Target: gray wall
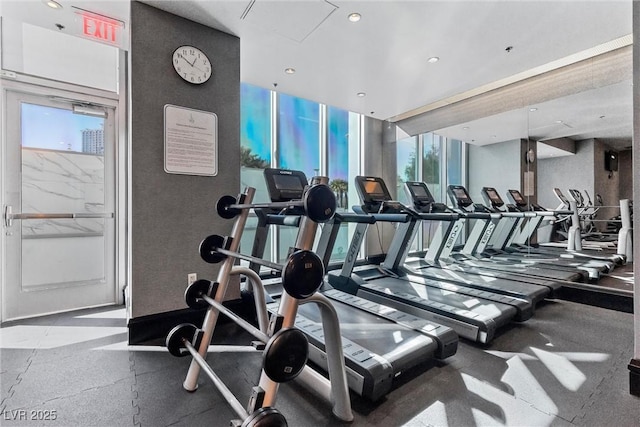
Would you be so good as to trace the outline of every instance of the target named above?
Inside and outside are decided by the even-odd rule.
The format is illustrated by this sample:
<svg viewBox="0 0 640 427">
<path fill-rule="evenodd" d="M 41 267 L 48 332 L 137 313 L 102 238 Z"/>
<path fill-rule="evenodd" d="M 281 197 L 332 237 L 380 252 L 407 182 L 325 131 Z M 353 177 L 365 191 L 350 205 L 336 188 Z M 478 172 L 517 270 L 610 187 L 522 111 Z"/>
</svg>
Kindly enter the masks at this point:
<svg viewBox="0 0 640 427">
<path fill-rule="evenodd" d="M 507 202 L 507 189 L 521 189 L 521 140 L 515 140 L 481 146 L 469 145 L 468 158 L 468 190 L 475 203 L 483 203 L 481 192 L 482 187 L 494 187 L 503 199 Z M 446 203 L 450 205 L 450 200 Z"/>
<path fill-rule="evenodd" d="M 558 206 L 559 202 L 551 190 L 555 187 L 559 187 L 567 196 L 569 187 L 577 189 L 584 193 L 584 189 L 588 191 L 595 204 L 595 194 L 601 194 L 604 206 L 616 206 L 611 208 L 601 208 L 597 215 L 597 219 L 608 219 L 619 214 L 619 199 L 626 197 L 630 197 L 632 169 L 630 154 L 619 157 L 619 170 L 611 173 L 604 168 L 604 156 L 606 151 L 612 148 L 596 138 L 577 142 L 575 155 L 566 156 L 539 160 L 539 177 L 538 188 L 540 204 L 548 208 L 554 208 Z M 597 227 L 603 231 L 606 227 L 606 223 L 596 223 Z M 626 196 L 621 195 L 623 186 L 625 188 Z"/>
<path fill-rule="evenodd" d="M 370 117 L 364 117 L 364 133 L 363 137 L 367 145 L 364 151 L 364 174 L 370 176 L 378 176 L 384 180 L 393 197 L 395 197 L 395 183 L 397 178 L 396 151 L 396 126 Z M 366 256 L 374 255 L 386 252 L 393 236 L 395 230 L 392 224 L 382 222 L 368 227 L 364 248 Z M 359 200 L 351 204 L 360 204 Z"/>
<path fill-rule="evenodd" d="M 587 189 L 593 197 L 594 183 L 594 140 L 584 140 L 576 143 L 576 151 L 575 155 L 544 159 L 538 160 L 538 203 L 544 207 L 549 208 L 556 208 L 560 203 L 553 193 L 553 188 L 557 187 L 561 189 L 564 194 L 567 195 L 567 189 L 574 188 L 582 191 Z"/>
<path fill-rule="evenodd" d="M 202 261 L 198 254 L 198 245 L 203 238 L 210 234 L 226 235 L 230 232 L 232 221 L 218 218 L 215 209 L 216 199 L 225 194 L 237 195 L 239 187 L 240 43 L 238 38 L 175 16 L 135 1 L 131 5 L 131 220 L 132 257 L 131 306 L 132 318 L 186 308 L 183 298 L 188 273 L 197 273 L 199 278 L 216 279 L 217 268 Z M 218 115 L 218 176 L 210 177 L 168 174 L 164 172 L 163 108 L 166 103 L 214 113 Z M 182 80 L 174 71 L 171 60 L 173 51 L 181 45 L 193 45 L 204 51 L 213 62 L 213 74 L 210 80 L 201 85 L 192 85 Z"/>
<path fill-rule="evenodd" d="M 620 164 L 618 171 L 612 172 L 606 171 L 604 165 L 605 151 L 612 149 L 601 141 L 595 140 L 594 149 L 594 161 L 593 165 L 594 177 L 594 193 L 602 196 L 604 206 L 619 206 L 620 197 L 619 191 Z M 597 211 L 596 219 L 607 219 L 620 214 L 619 208 L 611 207 L 606 207 Z M 597 222 L 596 225 L 598 229 L 602 231 L 606 230 L 606 223 Z M 595 196 L 591 193 L 592 198 Z"/>
<path fill-rule="evenodd" d="M 632 151 L 631 149 L 619 152 L 619 195 L 620 199 L 633 199 L 633 167 L 632 162 L 633 160 Z"/>
</svg>

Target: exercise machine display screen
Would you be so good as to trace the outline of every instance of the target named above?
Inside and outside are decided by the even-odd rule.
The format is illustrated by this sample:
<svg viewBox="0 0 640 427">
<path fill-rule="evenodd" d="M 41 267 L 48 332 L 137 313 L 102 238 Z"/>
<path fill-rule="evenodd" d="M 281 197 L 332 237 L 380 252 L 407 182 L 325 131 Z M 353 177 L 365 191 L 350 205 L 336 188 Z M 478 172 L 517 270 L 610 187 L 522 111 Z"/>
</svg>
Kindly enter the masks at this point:
<svg viewBox="0 0 640 427">
<path fill-rule="evenodd" d="M 447 187 L 447 192 L 454 206 L 461 207 L 467 207 L 473 204 L 473 201 L 464 186 L 456 185 L 451 185 Z"/>
<path fill-rule="evenodd" d="M 457 199 L 461 201 L 470 201 L 470 198 L 468 194 L 465 189 L 457 187 L 456 187 L 452 189 Z"/>
<path fill-rule="evenodd" d="M 423 186 L 419 185 L 415 185 L 410 187 L 414 195 L 415 196 L 419 198 L 428 198 L 430 197 Z"/>
<path fill-rule="evenodd" d="M 503 203 L 501 198 L 497 192 L 494 188 L 488 188 L 487 187 L 486 192 L 491 201 L 497 204 Z"/>
<path fill-rule="evenodd" d="M 511 195 L 514 201 L 517 205 L 526 205 L 526 202 L 520 192 L 516 190 L 509 190 L 509 192 Z"/>
<path fill-rule="evenodd" d="M 304 188 L 304 187 L 298 176 L 286 175 L 274 175 L 273 177 L 276 189 L 280 190 L 291 191 L 299 191 L 301 194 Z"/>
<path fill-rule="evenodd" d="M 307 185 L 307 178 L 303 172 L 290 170 L 270 168 L 264 169 L 264 175 L 270 198 L 272 202 L 282 202 L 301 199 L 305 188 Z"/>
<path fill-rule="evenodd" d="M 364 189 L 366 193 L 370 196 L 372 200 L 377 201 L 382 201 L 386 200 L 384 191 L 381 185 L 378 181 L 364 181 Z"/>
</svg>

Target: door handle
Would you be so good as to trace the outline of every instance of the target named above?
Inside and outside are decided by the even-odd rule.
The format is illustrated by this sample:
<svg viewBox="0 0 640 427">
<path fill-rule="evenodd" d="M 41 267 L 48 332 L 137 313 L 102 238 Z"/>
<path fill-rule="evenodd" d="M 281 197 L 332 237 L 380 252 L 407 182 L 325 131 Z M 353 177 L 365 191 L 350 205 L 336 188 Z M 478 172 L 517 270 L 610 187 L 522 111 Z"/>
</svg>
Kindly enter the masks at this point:
<svg viewBox="0 0 640 427">
<path fill-rule="evenodd" d="M 11 227 L 13 222 L 12 211 L 12 207 L 9 205 L 5 205 L 4 214 L 5 227 L 9 228 L 10 227 Z"/>
<path fill-rule="evenodd" d="M 76 213 L 19 213 L 13 214 L 11 205 L 5 205 L 5 223 L 6 227 L 11 227 L 14 219 L 24 220 L 33 219 L 69 219 L 92 218 L 114 218 L 114 213 L 88 213 L 84 212 Z"/>
</svg>

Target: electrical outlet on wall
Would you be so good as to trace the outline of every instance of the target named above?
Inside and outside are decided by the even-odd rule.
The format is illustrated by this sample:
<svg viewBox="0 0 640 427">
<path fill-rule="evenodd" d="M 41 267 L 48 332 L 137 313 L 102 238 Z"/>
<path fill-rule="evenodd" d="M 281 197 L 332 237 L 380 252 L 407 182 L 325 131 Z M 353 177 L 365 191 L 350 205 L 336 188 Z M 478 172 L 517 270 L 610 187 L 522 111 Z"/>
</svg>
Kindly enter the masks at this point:
<svg viewBox="0 0 640 427">
<path fill-rule="evenodd" d="M 196 281 L 197 279 L 197 273 L 189 273 L 188 276 L 188 285 L 190 285 Z"/>
</svg>

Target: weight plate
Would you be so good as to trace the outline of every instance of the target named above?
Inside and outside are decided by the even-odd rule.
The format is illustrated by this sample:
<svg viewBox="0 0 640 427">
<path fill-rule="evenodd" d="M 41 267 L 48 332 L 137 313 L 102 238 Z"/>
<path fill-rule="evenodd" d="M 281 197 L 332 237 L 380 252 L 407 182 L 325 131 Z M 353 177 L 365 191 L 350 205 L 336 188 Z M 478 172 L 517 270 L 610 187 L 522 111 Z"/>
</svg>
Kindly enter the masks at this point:
<svg viewBox="0 0 640 427">
<path fill-rule="evenodd" d="M 315 222 L 321 223 L 329 221 L 334 215 L 336 210 L 337 204 L 336 196 L 329 186 L 323 184 L 319 184 L 311 187 L 307 190 L 303 197 L 303 203 L 306 214 L 309 218 Z"/>
<path fill-rule="evenodd" d="M 324 273 L 324 267 L 322 261 L 317 254 L 308 250 L 300 250 L 295 252 L 288 258 L 286 263 L 282 272 L 282 284 L 287 293 L 297 299 L 304 299 L 314 294 L 323 283 Z"/>
<path fill-rule="evenodd" d="M 200 297 L 206 295 L 215 298 L 215 291 L 214 282 L 204 279 L 200 279 L 189 285 L 185 291 L 185 301 L 188 307 L 195 309 L 207 308 L 210 305 Z"/>
<path fill-rule="evenodd" d="M 172 355 L 178 357 L 183 357 L 190 354 L 183 341 L 193 342 L 198 330 L 196 326 L 192 324 L 180 324 L 172 329 L 167 336 L 165 343 L 167 348 Z"/>
<path fill-rule="evenodd" d="M 227 219 L 232 219 L 240 213 L 240 210 L 236 209 L 230 208 L 230 206 L 237 203 L 236 198 L 229 195 L 225 195 L 220 198 L 217 202 L 216 207 L 217 212 L 220 217 Z"/>
<path fill-rule="evenodd" d="M 300 330 L 293 328 L 280 330 L 270 338 L 265 349 L 263 361 L 263 369 L 266 375 L 272 380 L 278 383 L 286 382 L 295 378 L 302 370 L 307 362 L 308 354 L 308 341 L 306 337 Z"/>
<path fill-rule="evenodd" d="M 204 261 L 214 264 L 214 263 L 218 263 L 226 259 L 226 255 L 217 252 L 217 248 L 222 248 L 225 240 L 223 236 L 217 235 L 210 235 L 203 240 L 200 245 L 199 249 L 200 255 Z"/>
<path fill-rule="evenodd" d="M 241 427 L 287 427 L 288 425 L 284 416 L 276 409 L 272 407 L 263 407 L 256 410 L 242 423 Z"/>
</svg>

